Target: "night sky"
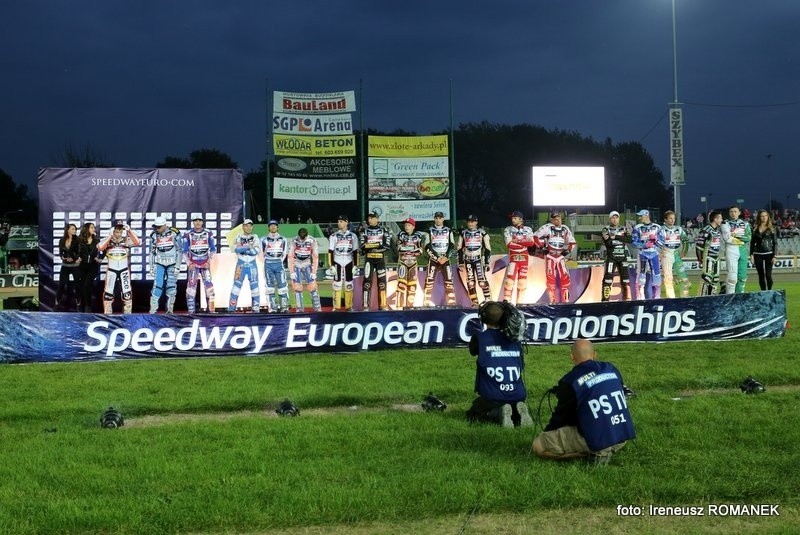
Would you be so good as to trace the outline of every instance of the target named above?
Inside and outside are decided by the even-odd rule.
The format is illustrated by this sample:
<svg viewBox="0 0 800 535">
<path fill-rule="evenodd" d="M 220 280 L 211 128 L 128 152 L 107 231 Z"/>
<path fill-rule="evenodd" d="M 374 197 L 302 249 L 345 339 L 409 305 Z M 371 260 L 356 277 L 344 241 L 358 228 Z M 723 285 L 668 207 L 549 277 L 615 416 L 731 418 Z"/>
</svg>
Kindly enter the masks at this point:
<svg viewBox="0 0 800 535">
<path fill-rule="evenodd" d="M 0 8 L 0 168 L 35 192 L 37 168 L 62 164 L 66 146 L 89 147 L 119 167 L 151 167 L 168 155 L 186 157 L 194 148 L 216 148 L 229 154 L 247 172 L 264 160 L 267 128 L 266 90 L 325 92 L 364 88 L 355 126 L 390 131 L 398 128 L 425 134 L 445 129 L 450 125 L 449 87 L 452 82 L 454 124 L 483 120 L 504 124 L 530 123 L 604 140 L 641 142 L 668 178 L 668 104 L 673 98 L 672 0 L 544 0 L 477 2 L 447 0 L 394 2 L 358 1 L 309 2 L 221 1 L 66 1 L 6 0 Z M 703 210 L 700 196 L 712 193 L 709 206 L 726 206 L 743 197 L 748 208 L 762 207 L 770 197 L 790 207 L 800 207 L 800 163 L 795 155 L 800 134 L 800 1 L 732 2 L 728 0 L 677 0 L 678 100 L 684 103 L 686 175 L 682 198 L 684 216 Z"/>
</svg>

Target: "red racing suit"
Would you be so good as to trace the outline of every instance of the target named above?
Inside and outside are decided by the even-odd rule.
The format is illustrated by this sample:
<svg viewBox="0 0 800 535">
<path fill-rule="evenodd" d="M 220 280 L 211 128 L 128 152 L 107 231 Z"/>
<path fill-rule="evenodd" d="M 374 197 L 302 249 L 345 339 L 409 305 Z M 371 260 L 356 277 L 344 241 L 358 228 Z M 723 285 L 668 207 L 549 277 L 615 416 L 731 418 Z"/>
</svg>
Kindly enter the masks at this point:
<svg viewBox="0 0 800 535">
<path fill-rule="evenodd" d="M 505 228 L 504 235 L 509 257 L 503 284 L 503 299 L 513 304 L 520 301 L 524 296 L 527 285 L 527 276 L 529 256 L 528 248 L 535 245 L 534 233 L 530 227 L 524 225 L 516 226 L 511 225 Z M 515 283 L 517 287 L 516 301 L 511 301 Z"/>
</svg>

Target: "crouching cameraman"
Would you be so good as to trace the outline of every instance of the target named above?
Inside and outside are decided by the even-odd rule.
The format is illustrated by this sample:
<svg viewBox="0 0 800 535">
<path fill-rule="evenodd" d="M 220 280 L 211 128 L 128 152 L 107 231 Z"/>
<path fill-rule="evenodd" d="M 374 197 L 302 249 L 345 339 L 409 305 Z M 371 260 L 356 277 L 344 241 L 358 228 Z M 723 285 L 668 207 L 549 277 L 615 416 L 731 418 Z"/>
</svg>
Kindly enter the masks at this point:
<svg viewBox="0 0 800 535">
<path fill-rule="evenodd" d="M 479 394 L 466 414 L 470 422 L 480 421 L 493 423 L 506 427 L 532 426 L 532 422 L 526 402 L 527 394 L 523 378 L 524 364 L 521 341 L 508 329 L 509 317 L 513 314 L 520 314 L 511 304 L 488 301 L 482 304 L 479 310 L 479 316 L 487 329 L 472 336 L 469 343 L 470 354 L 477 357 L 476 366 L 475 391 Z"/>
<path fill-rule="evenodd" d="M 612 364 L 596 360 L 596 354 L 591 341 L 578 339 L 572 346 L 571 359 L 574 366 L 570 372 L 563 376 L 553 390 L 557 398 L 557 405 L 545 430 L 534 439 L 532 449 L 537 456 L 548 459 L 563 460 L 585 457 L 598 464 L 606 464 L 613 454 L 624 446 L 627 440 L 635 438 L 633 423 L 627 405 L 627 400 L 621 374 Z"/>
</svg>

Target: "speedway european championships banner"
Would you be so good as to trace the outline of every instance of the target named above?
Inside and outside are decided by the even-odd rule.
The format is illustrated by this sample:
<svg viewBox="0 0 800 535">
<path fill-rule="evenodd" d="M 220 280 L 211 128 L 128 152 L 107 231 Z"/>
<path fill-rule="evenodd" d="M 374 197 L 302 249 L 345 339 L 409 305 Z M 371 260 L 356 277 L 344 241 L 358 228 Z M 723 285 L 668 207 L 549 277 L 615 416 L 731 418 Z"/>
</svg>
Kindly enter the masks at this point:
<svg viewBox="0 0 800 535">
<path fill-rule="evenodd" d="M 450 189 L 449 144 L 447 135 L 427 136 L 372 136 L 368 137 L 368 196 L 370 209 L 378 212 L 384 221 L 403 221 L 409 217 L 424 221 L 432 220 L 435 212 L 440 211 L 444 213 L 446 218 L 450 218 Z"/>
<path fill-rule="evenodd" d="M 327 93 L 297 93 L 281 91 L 273 91 L 272 121 L 273 149 L 275 157 L 275 175 L 273 179 L 273 198 L 309 201 L 344 200 L 355 200 L 357 196 L 356 174 L 358 169 L 352 113 L 356 111 L 355 91 Z"/>
<path fill-rule="evenodd" d="M 113 315 L 22 312 L 12 311 L 0 312 L 0 362 L 10 363 L 239 355 L 249 356 L 309 352 L 355 352 L 376 349 L 463 347 L 481 327 L 476 308 L 464 309 L 431 309 L 356 313 L 326 312 L 310 314 L 164 315 L 135 314 Z M 526 317 L 528 341 L 533 344 L 561 344 L 584 338 L 599 342 L 654 342 L 727 340 L 780 337 L 784 335 L 786 320 L 785 291 L 767 291 L 695 298 L 519 307 Z"/>
<path fill-rule="evenodd" d="M 242 220 L 243 179 L 241 169 L 136 169 L 114 168 L 45 168 L 40 170 L 38 178 L 39 204 L 39 278 L 41 310 L 52 310 L 59 278 L 60 262 L 58 243 L 63 234 L 66 224 L 73 223 L 80 229 L 83 224 L 89 222 L 96 225 L 98 239 L 103 240 L 111 231 L 112 221 L 118 219 L 126 220 L 143 244 L 131 250 L 131 272 L 134 289 L 134 305 L 145 305 L 152 281 L 147 281 L 148 238 L 157 215 L 165 217 L 169 225 L 177 228 L 183 233 L 189 229 L 193 217 L 198 214 L 205 217 L 205 227 L 214 232 L 219 250 L 226 245 L 225 234 Z M 185 268 L 179 279 L 186 279 Z M 101 266 L 101 280 L 105 270 Z"/>
</svg>

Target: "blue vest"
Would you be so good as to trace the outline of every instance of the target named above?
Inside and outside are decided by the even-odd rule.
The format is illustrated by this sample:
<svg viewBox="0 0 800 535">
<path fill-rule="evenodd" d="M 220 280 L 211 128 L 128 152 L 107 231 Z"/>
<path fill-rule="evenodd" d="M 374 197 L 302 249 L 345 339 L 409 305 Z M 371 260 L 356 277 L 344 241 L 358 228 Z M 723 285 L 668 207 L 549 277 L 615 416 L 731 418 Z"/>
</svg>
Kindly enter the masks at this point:
<svg viewBox="0 0 800 535">
<path fill-rule="evenodd" d="M 475 390 L 483 397 L 491 401 L 512 402 L 523 401 L 528 398 L 522 376 L 523 370 L 522 345 L 517 341 L 510 340 L 497 329 L 489 329 L 477 334 L 479 350 L 477 361 L 476 381 Z"/>
<path fill-rule="evenodd" d="M 632 439 L 636 436 L 624 393 L 620 372 L 610 363 L 598 361 L 586 361 L 575 367 L 562 379 L 571 385 L 576 394 L 579 426 L 590 450 L 598 451 L 627 440 Z"/>
</svg>

